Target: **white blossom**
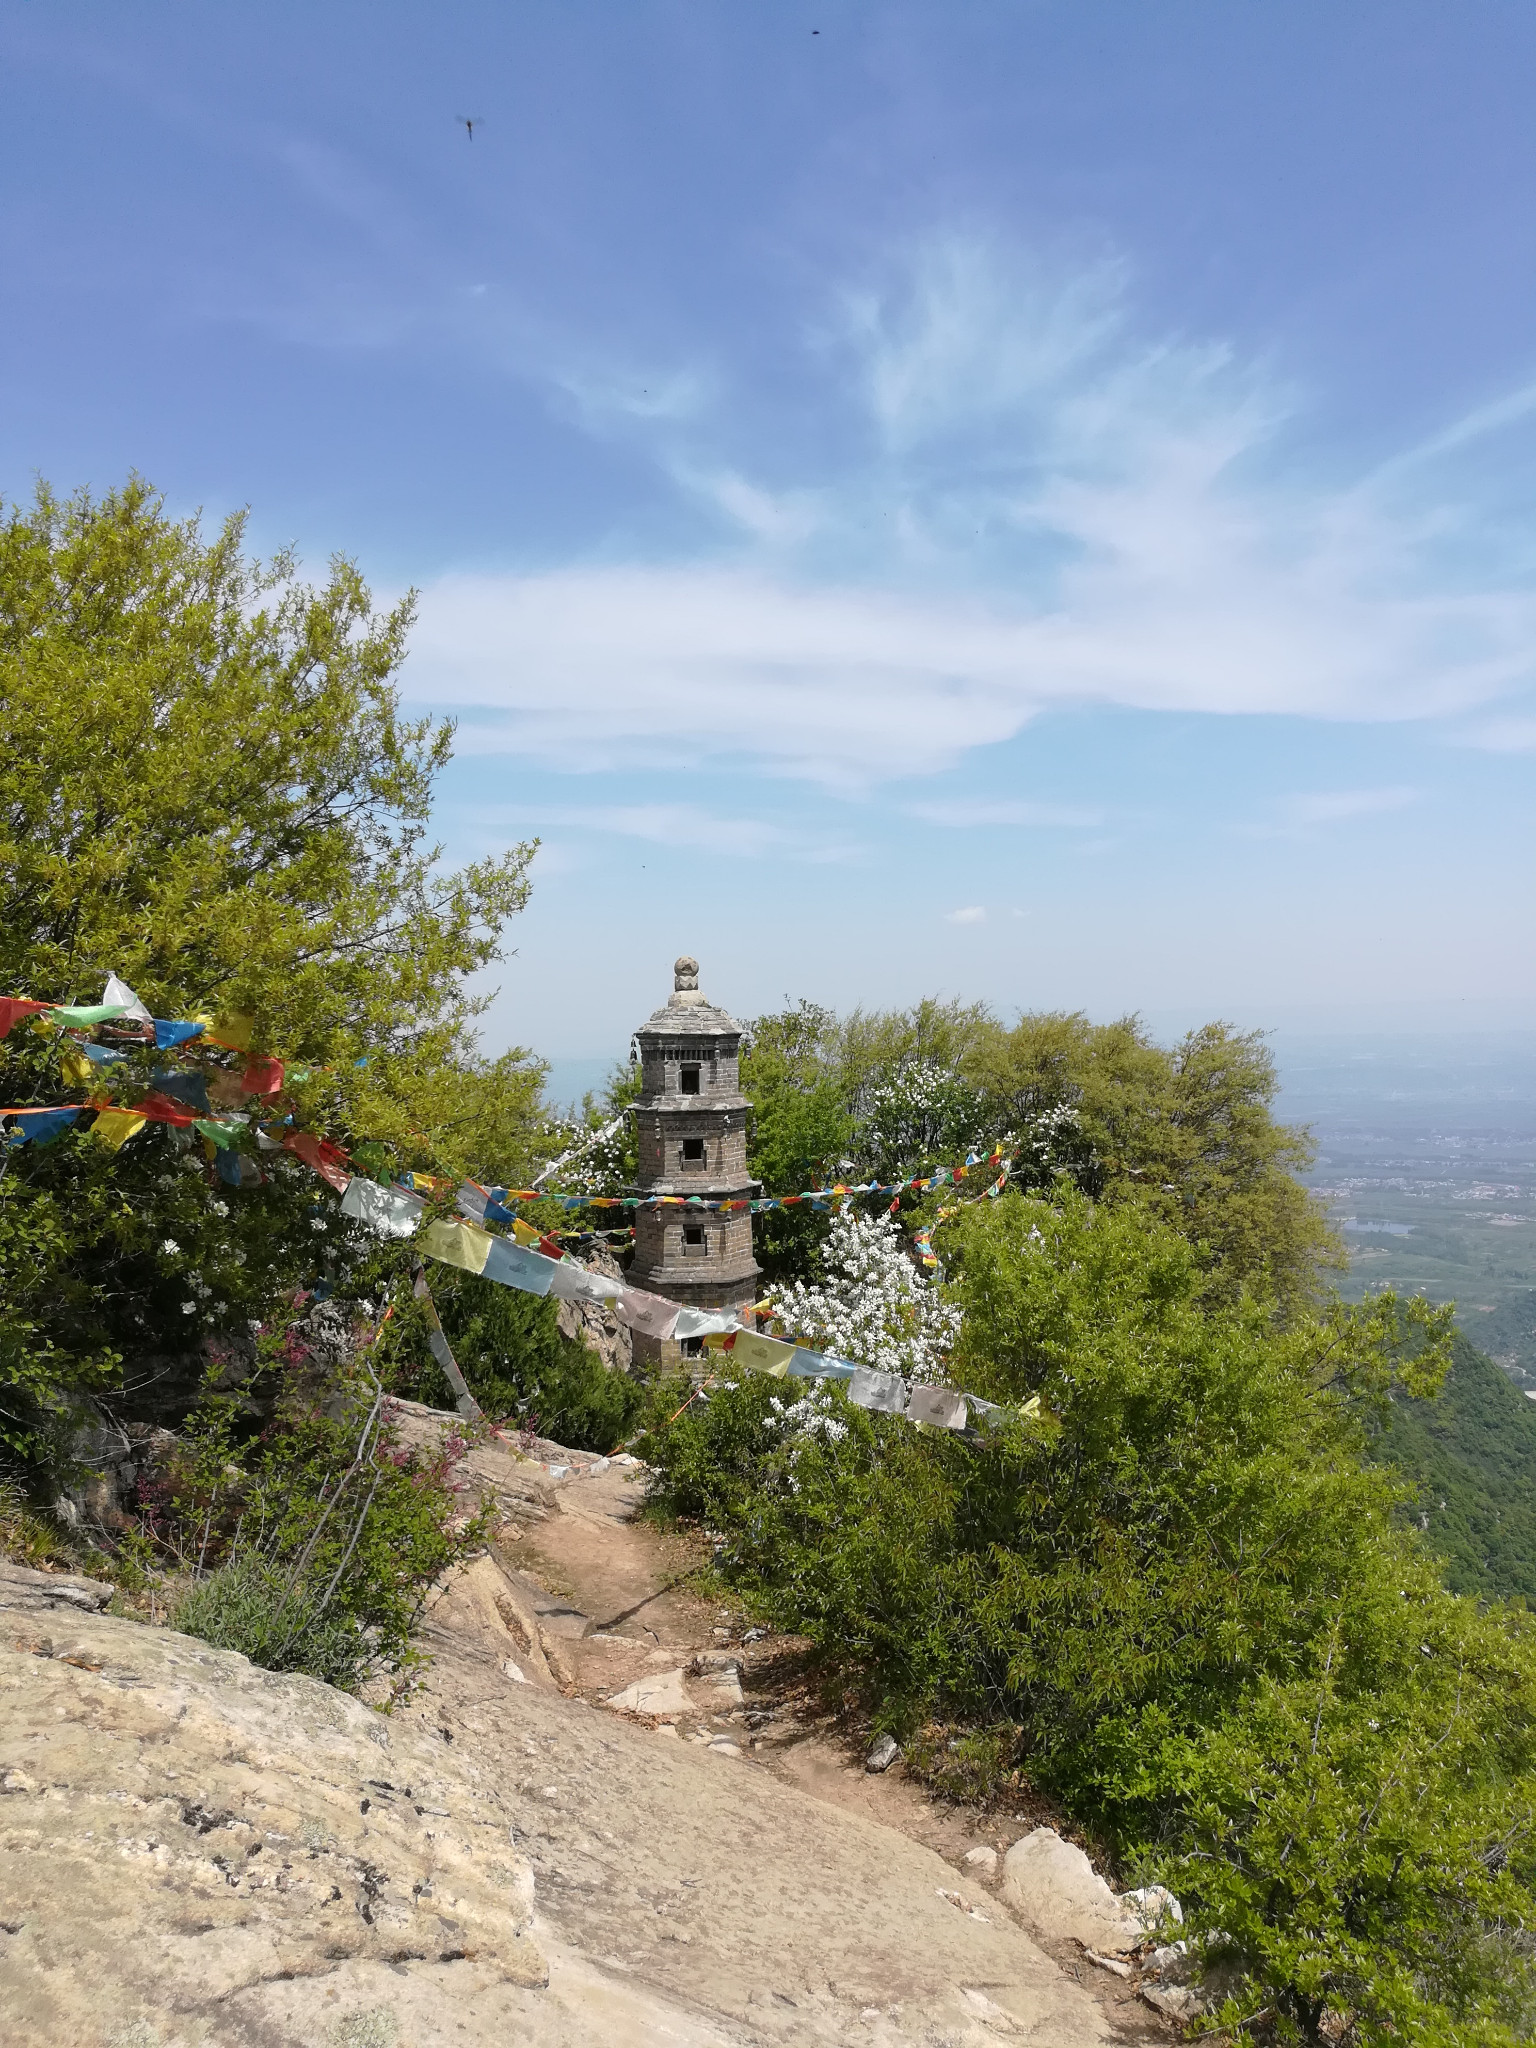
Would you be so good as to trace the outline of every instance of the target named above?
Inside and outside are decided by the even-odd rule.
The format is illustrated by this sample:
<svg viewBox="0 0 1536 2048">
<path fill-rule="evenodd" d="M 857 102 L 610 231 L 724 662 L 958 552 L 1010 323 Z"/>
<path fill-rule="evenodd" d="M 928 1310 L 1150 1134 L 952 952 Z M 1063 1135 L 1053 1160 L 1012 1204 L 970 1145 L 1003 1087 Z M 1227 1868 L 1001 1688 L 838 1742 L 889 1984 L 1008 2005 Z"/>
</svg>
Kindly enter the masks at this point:
<svg viewBox="0 0 1536 2048">
<path fill-rule="evenodd" d="M 189 1301 L 181 1304 L 181 1312 L 185 1315 L 193 1315 L 196 1311 L 196 1303 Z"/>
<path fill-rule="evenodd" d="M 787 1332 L 806 1346 L 915 1381 L 933 1383 L 942 1379 L 942 1359 L 958 1335 L 961 1313 L 943 1300 L 907 1257 L 894 1218 L 886 1215 L 870 1219 L 846 1207 L 834 1219 L 824 1253 L 826 1279 L 816 1288 L 798 1282 L 775 1297 L 775 1317 Z"/>
<path fill-rule="evenodd" d="M 213 1214 L 221 1218 L 226 1218 L 229 1213 L 228 1205 L 221 1200 L 214 1199 L 209 1205 Z"/>
<path fill-rule="evenodd" d="M 179 1244 L 174 1238 L 168 1238 L 163 1241 L 161 1248 L 162 1254 L 169 1257 L 179 1256 L 181 1249 Z"/>
</svg>

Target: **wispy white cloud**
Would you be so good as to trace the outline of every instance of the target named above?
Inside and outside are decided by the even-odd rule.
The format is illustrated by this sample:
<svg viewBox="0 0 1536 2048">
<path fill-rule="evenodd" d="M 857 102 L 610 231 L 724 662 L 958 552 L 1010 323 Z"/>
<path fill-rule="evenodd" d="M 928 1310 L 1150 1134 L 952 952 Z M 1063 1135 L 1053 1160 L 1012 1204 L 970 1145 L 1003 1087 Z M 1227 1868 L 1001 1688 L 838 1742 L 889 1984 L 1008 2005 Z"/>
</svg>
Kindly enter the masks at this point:
<svg viewBox="0 0 1536 2048">
<path fill-rule="evenodd" d="M 783 845 L 789 836 L 780 828 L 763 820 L 714 814 L 699 806 L 682 802 L 627 805 L 553 806 L 538 814 L 557 826 L 629 837 L 674 847 L 706 849 L 717 854 L 756 858 Z"/>
<path fill-rule="evenodd" d="M 1091 829 L 1104 825 L 1105 814 L 1103 810 L 1030 801 L 973 801 L 962 799 L 950 804 L 919 803 L 909 806 L 909 814 L 925 823 L 952 828 L 1007 826 L 1042 828 Z"/>
<path fill-rule="evenodd" d="M 1312 826 L 1344 822 L 1399 811 L 1416 801 L 1417 791 L 1406 787 L 1298 793 L 1283 798 L 1280 808 L 1286 822 L 1298 826 Z"/>
<path fill-rule="evenodd" d="M 426 590 L 406 681 L 414 698 L 475 711 L 480 746 L 540 756 L 565 767 L 727 758 L 848 788 L 943 768 L 1055 706 L 1109 704 L 1157 710 L 1369 720 L 1486 715 L 1536 670 L 1535 534 L 1513 544 L 1454 464 L 1467 445 L 1527 430 L 1533 410 L 1522 392 L 1361 477 L 1323 477 L 1301 455 L 1306 418 L 1294 394 L 1223 347 L 1140 333 L 1119 270 L 1102 264 L 1054 277 L 971 242 L 935 241 L 882 286 L 847 296 L 811 351 L 837 431 L 795 443 L 769 431 L 748 400 L 685 372 L 653 419 L 619 398 L 608 409 L 716 531 L 716 541 L 654 561 L 591 562 L 533 574 L 450 575 Z M 603 407 L 582 399 L 585 419 L 597 431 Z"/>
<path fill-rule="evenodd" d="M 987 912 L 984 906 L 967 906 L 944 913 L 945 921 L 960 925 L 973 925 L 983 923 L 987 920 Z"/>
<path fill-rule="evenodd" d="M 1513 713 L 1480 721 L 1469 727 L 1463 737 L 1471 744 L 1493 752 L 1536 752 L 1536 713 Z"/>
</svg>

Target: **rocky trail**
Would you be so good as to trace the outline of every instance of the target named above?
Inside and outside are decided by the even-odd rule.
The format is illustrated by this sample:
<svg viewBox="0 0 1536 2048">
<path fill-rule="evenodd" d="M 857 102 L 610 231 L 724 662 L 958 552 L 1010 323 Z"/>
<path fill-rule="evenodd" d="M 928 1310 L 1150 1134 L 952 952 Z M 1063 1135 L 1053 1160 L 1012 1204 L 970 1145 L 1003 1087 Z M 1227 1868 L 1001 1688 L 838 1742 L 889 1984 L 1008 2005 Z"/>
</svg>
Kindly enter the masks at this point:
<svg viewBox="0 0 1536 2048">
<path fill-rule="evenodd" d="M 1117 1902 L 1075 1849 L 1025 1819 L 985 1822 L 926 1796 L 899 1764 L 877 1775 L 818 1717 L 791 1650 L 688 1590 L 698 1553 L 638 1517 L 646 1475 L 633 1463 L 493 1440 L 465 1459 L 467 1482 L 495 1497 L 506 1519 L 493 1547 L 434 1594 L 424 1628 L 434 1664 L 406 1706 L 386 1718 L 312 1680 L 268 1673 L 189 1638 L 102 1613 L 107 1588 L 0 1565 L 0 2041 L 105 2047 L 410 2048 L 517 2041 L 543 2048 L 770 2048 L 980 2048 L 1013 2041 L 1051 2048 L 1170 2040 L 1180 2000 L 1147 1966 L 1152 1905 Z M 399 1404 L 406 1441 L 451 1427 L 453 1418 Z"/>
</svg>

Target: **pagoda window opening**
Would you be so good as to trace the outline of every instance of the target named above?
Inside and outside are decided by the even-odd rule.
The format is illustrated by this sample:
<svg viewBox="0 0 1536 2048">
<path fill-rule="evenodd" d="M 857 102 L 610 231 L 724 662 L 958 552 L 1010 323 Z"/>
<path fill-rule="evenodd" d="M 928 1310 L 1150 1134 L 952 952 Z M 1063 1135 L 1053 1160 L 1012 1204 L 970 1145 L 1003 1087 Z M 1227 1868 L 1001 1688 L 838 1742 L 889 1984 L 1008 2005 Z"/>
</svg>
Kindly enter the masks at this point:
<svg viewBox="0 0 1536 2048">
<path fill-rule="evenodd" d="M 699 1336 L 680 1339 L 680 1354 L 683 1359 L 698 1359 L 704 1356 L 704 1340 Z"/>
<path fill-rule="evenodd" d="M 701 1137 L 683 1138 L 681 1145 L 681 1159 L 684 1164 L 704 1164 L 706 1159 L 706 1151 L 705 1140 Z"/>
<path fill-rule="evenodd" d="M 704 1228 L 698 1225 L 687 1225 L 683 1228 L 682 1239 L 684 1256 L 707 1256 L 708 1248 L 707 1234 Z"/>
<path fill-rule="evenodd" d="M 682 1065 L 679 1070 L 679 1090 L 683 1095 L 698 1095 L 701 1091 L 701 1069 L 699 1065 Z"/>
</svg>

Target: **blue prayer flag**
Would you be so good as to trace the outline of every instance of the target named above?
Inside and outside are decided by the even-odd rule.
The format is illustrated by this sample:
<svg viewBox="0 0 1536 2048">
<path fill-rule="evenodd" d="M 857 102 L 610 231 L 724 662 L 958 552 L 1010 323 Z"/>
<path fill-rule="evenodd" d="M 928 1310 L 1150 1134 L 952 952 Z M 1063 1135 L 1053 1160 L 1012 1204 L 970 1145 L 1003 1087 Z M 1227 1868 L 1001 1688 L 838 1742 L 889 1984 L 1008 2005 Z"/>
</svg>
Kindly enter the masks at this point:
<svg viewBox="0 0 1536 2048">
<path fill-rule="evenodd" d="M 204 1117 L 212 1117 L 212 1107 L 208 1096 L 206 1078 L 199 1072 L 172 1073 L 156 1071 L 152 1076 L 153 1086 L 167 1097 L 184 1103 Z"/>
<path fill-rule="evenodd" d="M 9 1142 L 12 1146 L 29 1142 L 43 1145 L 53 1141 L 83 1113 L 78 1106 L 45 1111 L 35 1114 L 27 1114 L 18 1119 L 17 1127 L 10 1133 Z"/>
<path fill-rule="evenodd" d="M 557 1270 L 557 1262 L 505 1239 L 497 1238 L 492 1241 L 483 1271 L 484 1277 L 513 1288 L 535 1294 L 547 1295 Z"/>
<path fill-rule="evenodd" d="M 156 1048 L 164 1051 L 203 1035 L 207 1027 L 200 1022 L 154 1019 L 154 1037 Z"/>
</svg>

